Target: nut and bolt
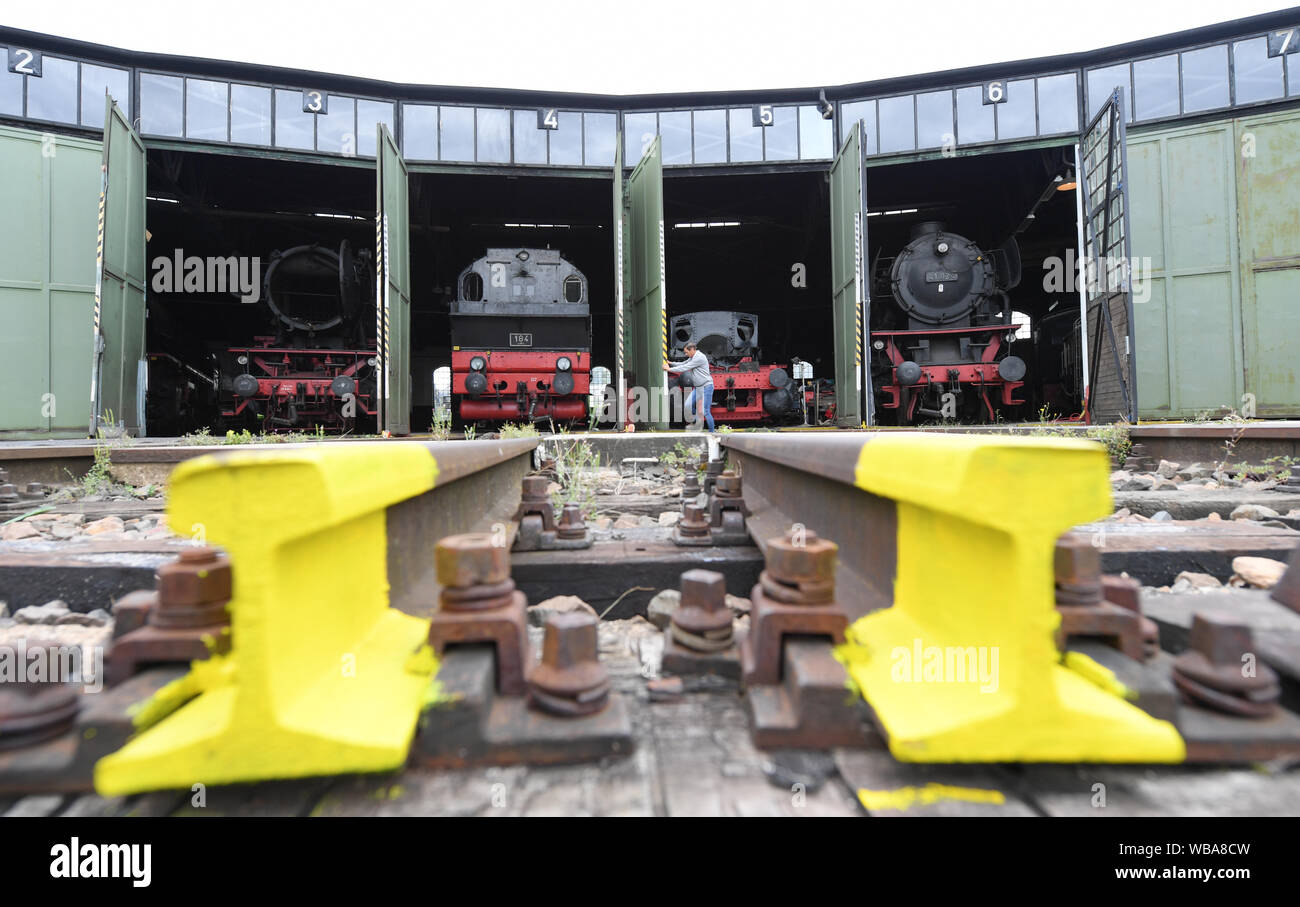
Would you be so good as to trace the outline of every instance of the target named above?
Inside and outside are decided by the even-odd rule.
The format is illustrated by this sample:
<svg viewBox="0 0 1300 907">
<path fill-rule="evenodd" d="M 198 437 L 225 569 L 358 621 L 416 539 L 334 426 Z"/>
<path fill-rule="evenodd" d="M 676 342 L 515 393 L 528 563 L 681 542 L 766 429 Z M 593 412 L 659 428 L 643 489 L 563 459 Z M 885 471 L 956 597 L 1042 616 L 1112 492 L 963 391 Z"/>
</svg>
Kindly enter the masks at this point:
<svg viewBox="0 0 1300 907">
<path fill-rule="evenodd" d="M 1173 666 L 1173 682 L 1188 701 L 1219 711 L 1245 717 L 1264 718 L 1273 715 L 1280 692 L 1278 677 L 1270 667 L 1261 663 L 1253 650 L 1253 635 L 1250 627 L 1231 614 L 1201 612 L 1194 615 L 1189 642 L 1189 649 L 1176 659 Z"/>
<path fill-rule="evenodd" d="M 692 569 L 681 574 L 680 605 L 671 616 L 671 632 L 674 640 L 689 649 L 700 652 L 722 651 L 730 647 L 733 641 L 733 621 L 730 609 L 726 603 L 725 577 L 721 573 L 700 569 Z"/>
<path fill-rule="evenodd" d="M 1103 585 L 1100 549 L 1085 536 L 1073 533 L 1066 533 L 1059 538 L 1055 546 L 1054 565 L 1056 592 L 1056 604 L 1061 605 L 1086 605 L 1100 603 L 1103 597 Z"/>
<path fill-rule="evenodd" d="M 742 494 L 742 481 L 740 476 L 736 475 L 733 471 L 728 470 L 719 474 L 715 483 L 715 492 L 718 498 L 740 498 Z"/>
<path fill-rule="evenodd" d="M 447 610 L 477 610 L 498 607 L 509 603 L 516 587 L 510 575 L 509 551 L 503 546 L 495 544 L 493 535 L 485 533 L 468 533 L 444 537 L 435 546 L 435 562 L 436 578 L 441 587 L 440 599 L 441 607 Z"/>
<path fill-rule="evenodd" d="M 76 686 L 65 678 L 61 681 L 8 681 L 0 684 L 0 751 L 22 748 L 47 741 L 63 734 L 72 728 L 80 707 L 80 701 Z M 45 660 L 47 664 L 60 659 L 59 648 L 55 643 L 29 643 L 26 647 L 24 656 L 30 664 L 34 655 Z M 52 672 L 59 669 L 51 665 Z"/>
<path fill-rule="evenodd" d="M 775 599 L 786 603 L 814 605 L 829 604 L 834 601 L 835 581 L 838 547 L 836 543 L 820 538 L 813 529 L 790 529 L 783 537 L 770 539 L 767 544 L 765 559 L 766 568 L 760 576 L 760 582 L 763 592 Z"/>
<path fill-rule="evenodd" d="M 42 483 L 36 482 L 31 482 L 26 485 L 24 490 L 20 494 L 21 497 L 31 500 L 42 498 L 45 494 L 45 488 Z"/>
<path fill-rule="evenodd" d="M 547 489 L 550 483 L 549 479 L 544 476 L 528 476 L 522 479 L 522 500 L 531 503 L 549 503 Z"/>
<path fill-rule="evenodd" d="M 697 474 L 693 471 L 686 475 L 683 484 L 682 494 L 683 498 L 694 497 L 698 496 L 701 490 L 700 482 Z"/>
<path fill-rule="evenodd" d="M 684 508 L 683 515 L 677 524 L 678 531 L 683 538 L 702 538 L 710 536 L 710 525 L 706 513 L 705 508 L 697 504 L 687 504 Z"/>
<path fill-rule="evenodd" d="M 1144 659 L 1149 660 L 1160 652 L 1158 625 L 1151 619 L 1141 615 L 1141 587 L 1138 581 L 1129 577 L 1113 575 L 1103 575 L 1102 580 L 1104 599 L 1109 603 L 1122 607 L 1139 615 Z"/>
<path fill-rule="evenodd" d="M 0 483 L 0 503 L 15 503 L 19 501 L 19 497 L 17 489 L 13 484 L 5 483 Z"/>
<path fill-rule="evenodd" d="M 567 503 L 563 507 L 559 522 L 557 526 L 557 537 L 563 539 L 581 539 L 585 537 L 587 532 L 587 527 L 583 518 L 581 506 L 575 503 Z"/>
<path fill-rule="evenodd" d="M 189 628 L 213 626 L 230 622 L 227 607 L 232 595 L 232 572 L 230 558 L 212 547 L 199 547 L 184 550 L 176 561 L 160 566 L 157 572 L 158 605 L 149 614 L 148 621 L 151 625 L 163 628 Z"/>
<path fill-rule="evenodd" d="M 529 698 L 532 705 L 545 712 L 565 717 L 588 715 L 601 711 L 609 702 L 610 685 L 608 675 L 598 656 L 598 619 L 589 614 L 575 613 L 559 613 L 551 616 L 546 623 L 541 662 L 533 670 L 529 680 Z"/>
</svg>

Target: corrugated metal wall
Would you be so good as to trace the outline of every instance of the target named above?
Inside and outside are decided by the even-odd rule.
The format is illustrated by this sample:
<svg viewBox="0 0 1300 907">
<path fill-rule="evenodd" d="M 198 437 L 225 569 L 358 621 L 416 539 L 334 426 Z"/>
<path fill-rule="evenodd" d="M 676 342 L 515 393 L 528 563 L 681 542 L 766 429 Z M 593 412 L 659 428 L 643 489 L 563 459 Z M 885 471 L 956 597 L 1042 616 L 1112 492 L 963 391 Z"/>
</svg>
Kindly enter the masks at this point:
<svg viewBox="0 0 1300 907">
<path fill-rule="evenodd" d="M 85 437 L 89 423 L 92 314 L 96 265 L 97 208 L 100 186 L 101 144 L 95 141 L 0 127 L 0 264 L 0 361 L 6 371 L 0 401 L 0 438 Z"/>
<path fill-rule="evenodd" d="M 1300 416 L 1300 386 L 1296 380 L 1296 352 L 1300 348 L 1300 110 L 1129 135 L 1128 149 L 1133 257 L 1149 260 L 1150 281 L 1134 286 L 1140 417 L 1145 419 L 1188 418 L 1227 406 L 1246 413 L 1252 394 L 1257 416 Z"/>
</svg>

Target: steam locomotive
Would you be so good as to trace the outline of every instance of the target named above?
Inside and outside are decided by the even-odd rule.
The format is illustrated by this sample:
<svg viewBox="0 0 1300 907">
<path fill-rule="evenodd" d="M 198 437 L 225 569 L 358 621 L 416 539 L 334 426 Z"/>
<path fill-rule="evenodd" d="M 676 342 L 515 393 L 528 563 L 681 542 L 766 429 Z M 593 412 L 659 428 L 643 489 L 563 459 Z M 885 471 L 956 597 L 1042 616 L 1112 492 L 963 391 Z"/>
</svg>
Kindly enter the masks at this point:
<svg viewBox="0 0 1300 907">
<path fill-rule="evenodd" d="M 277 431 L 317 428 L 336 432 L 374 425 L 377 390 L 373 253 L 367 247 L 355 251 L 346 239 L 336 250 L 319 245 L 304 245 L 274 252 L 262 278 L 261 299 L 274 333 L 255 336 L 251 345 L 226 348 L 217 352 L 219 408 L 224 423 Z"/>
<path fill-rule="evenodd" d="M 725 311 L 703 311 L 674 316 L 670 320 L 670 359 L 679 360 L 686 358 L 684 347 L 693 341 L 708 359 L 715 387 L 712 412 L 716 423 L 782 423 L 805 417 L 810 408 L 822 420 L 834 417 L 834 398 L 828 387 L 806 388 L 785 365 L 760 364 L 758 317 L 749 313 Z M 795 372 L 802 372 L 805 364 L 794 361 Z"/>
<path fill-rule="evenodd" d="M 943 223 L 930 221 L 914 225 L 908 244 L 893 258 L 878 258 L 873 268 L 873 298 L 871 336 L 871 366 L 878 410 L 894 410 L 899 424 L 914 424 L 923 418 L 995 421 L 998 412 L 1025 402 L 1016 393 L 1024 384 L 1027 364 L 1009 348 L 1018 326 L 1013 322 L 1008 292 L 1020 281 L 1020 257 L 1014 239 L 995 251 L 981 250 L 973 241 L 948 231 Z"/>
<path fill-rule="evenodd" d="M 458 279 L 456 297 L 450 304 L 452 355 L 452 394 L 463 422 L 494 421 L 583 420 L 587 417 L 591 367 L 591 326 L 588 278 L 556 250 L 528 248 L 492 248 L 462 271 Z"/>
</svg>

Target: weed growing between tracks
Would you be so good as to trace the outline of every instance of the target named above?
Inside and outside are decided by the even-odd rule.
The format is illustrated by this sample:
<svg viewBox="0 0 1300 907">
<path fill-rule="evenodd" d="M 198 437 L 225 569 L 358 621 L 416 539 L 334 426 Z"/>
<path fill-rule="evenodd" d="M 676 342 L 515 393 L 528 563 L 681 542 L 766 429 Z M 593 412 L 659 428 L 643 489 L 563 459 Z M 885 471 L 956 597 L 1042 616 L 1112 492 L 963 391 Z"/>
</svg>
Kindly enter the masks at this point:
<svg viewBox="0 0 1300 907">
<path fill-rule="evenodd" d="M 599 455 L 588 441 L 573 439 L 565 439 L 556 445 L 555 468 L 559 488 L 551 493 L 551 501 L 558 516 L 566 503 L 576 503 L 581 507 L 584 518 L 589 518 L 595 515 L 599 468 Z M 568 434 L 562 430 L 561 435 Z"/>
</svg>

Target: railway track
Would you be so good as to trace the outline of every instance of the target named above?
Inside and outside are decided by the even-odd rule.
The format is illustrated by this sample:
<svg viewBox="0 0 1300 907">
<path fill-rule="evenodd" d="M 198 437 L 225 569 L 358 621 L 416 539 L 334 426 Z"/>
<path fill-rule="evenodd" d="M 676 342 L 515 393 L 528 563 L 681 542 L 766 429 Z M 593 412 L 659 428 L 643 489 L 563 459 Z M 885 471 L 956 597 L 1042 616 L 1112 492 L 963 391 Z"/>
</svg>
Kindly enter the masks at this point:
<svg viewBox="0 0 1300 907">
<path fill-rule="evenodd" d="M 259 814 L 623 812 L 639 814 L 727 813 L 1068 814 L 1082 810 L 1083 793 L 1102 776 L 1122 786 L 1128 770 L 1095 763 L 1156 763 L 1162 782 L 1111 811 L 1189 813 L 1221 806 L 1209 777 L 1239 784 L 1245 764 L 1284 765 L 1300 756 L 1296 674 L 1285 666 L 1300 636 L 1300 618 L 1262 592 L 1251 598 L 1271 635 L 1260 647 L 1262 682 L 1223 707 L 1220 664 L 1231 647 L 1252 651 L 1252 624 L 1161 612 L 1159 627 L 1143 618 L 1134 584 L 1105 578 L 1096 547 L 1061 534 L 1110 512 L 1105 455 L 1093 444 L 1008 438 L 796 433 L 727 435 L 727 464 L 704 474 L 707 497 L 683 502 L 680 527 L 643 540 L 602 537 L 569 513 L 551 525 L 529 480 L 537 440 L 342 445 L 224 452 L 182 465 L 171 478 L 169 516 L 176 525 L 201 525 L 206 543 L 160 569 L 157 589 L 120 598 L 107 658 L 110 686 L 43 705 L 1 686 L 0 812 L 72 815 L 212 811 Z M 1300 809 L 1294 773 L 1253 778 L 1262 812 Z M 677 604 L 657 627 L 641 618 L 643 600 L 619 592 L 650 574 L 645 591 L 680 587 Z M 604 615 L 526 611 L 543 582 L 546 595 L 575 590 Z M 887 794 L 928 784 L 978 793 L 909 804 Z M 970 665 L 970 677 L 928 676 L 932 648 L 942 671 Z M 186 804 L 193 783 L 212 787 L 207 807 Z M 790 806 L 790 783 L 811 792 L 799 808 Z M 1165 630 L 1172 652 L 1153 650 L 1153 630 Z M 1294 574 L 1278 596 L 1296 608 Z M 710 743 L 688 729 L 714 727 Z M 727 534 L 738 519 L 748 537 Z"/>
</svg>

